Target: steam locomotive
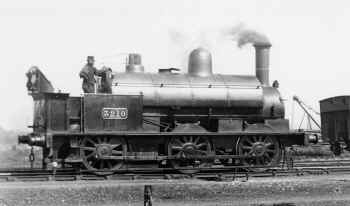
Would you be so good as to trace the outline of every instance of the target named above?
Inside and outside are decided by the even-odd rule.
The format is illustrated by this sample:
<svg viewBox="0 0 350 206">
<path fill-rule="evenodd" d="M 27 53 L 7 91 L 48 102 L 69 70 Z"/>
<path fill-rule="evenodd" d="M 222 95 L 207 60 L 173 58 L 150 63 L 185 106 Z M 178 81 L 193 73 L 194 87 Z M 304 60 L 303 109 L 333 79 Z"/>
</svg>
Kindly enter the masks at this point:
<svg viewBox="0 0 350 206">
<path fill-rule="evenodd" d="M 96 171 L 114 171 L 124 168 L 154 167 L 173 168 L 184 173 L 193 173 L 203 168 L 218 166 L 242 165 L 253 170 L 259 167 L 276 167 L 280 162 L 284 148 L 293 145 L 303 145 L 305 141 L 304 133 L 290 131 L 289 122 L 285 117 L 283 100 L 276 85 L 269 86 L 269 52 L 271 45 L 267 43 L 254 43 L 256 58 L 256 75 L 234 75 L 212 74 L 212 58 L 210 52 L 202 48 L 195 49 L 189 54 L 188 73 L 182 74 L 177 68 L 160 69 L 158 73 L 145 73 L 140 54 L 129 54 L 126 71 L 120 73 L 105 71 L 104 77 L 97 85 L 97 92 L 74 97 L 66 93 L 54 92 L 54 88 L 41 71 L 36 67 L 31 68 L 27 74 L 28 79 L 27 88 L 34 101 L 34 109 L 33 132 L 19 137 L 18 142 L 43 148 L 43 166 L 53 163 Z"/>
</svg>

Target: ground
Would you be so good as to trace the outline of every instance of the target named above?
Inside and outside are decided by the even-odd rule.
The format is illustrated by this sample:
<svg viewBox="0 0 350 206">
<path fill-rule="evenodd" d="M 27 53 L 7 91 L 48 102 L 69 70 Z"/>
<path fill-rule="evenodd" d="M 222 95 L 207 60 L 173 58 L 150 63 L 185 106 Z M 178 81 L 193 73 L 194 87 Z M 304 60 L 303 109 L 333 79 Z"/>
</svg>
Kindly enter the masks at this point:
<svg viewBox="0 0 350 206">
<path fill-rule="evenodd" d="M 0 205 L 103 205 L 107 206 L 118 205 L 143 205 L 143 193 L 144 185 L 152 185 L 153 189 L 153 205 L 177 206 L 178 205 L 201 205 L 205 206 L 218 205 L 253 205 L 257 206 L 278 205 L 350 205 L 350 175 L 324 175 L 322 176 L 288 177 L 283 177 L 252 179 L 248 181 L 238 180 L 234 181 L 218 182 L 191 179 L 175 180 L 152 180 L 114 181 L 94 181 L 56 182 L 52 181 L 44 182 L 0 182 Z M 12 146 L 5 149 L 0 149 L 0 168 L 29 167 L 28 156 L 31 148 L 24 146 Z M 339 157 L 335 157 L 328 149 L 328 145 L 312 147 L 295 147 L 293 153 L 297 159 L 313 159 L 316 161 L 320 159 L 348 158 L 350 153 L 346 153 Z M 40 150 L 35 150 L 37 157 L 36 166 L 40 166 Z"/>
<path fill-rule="evenodd" d="M 63 182 L 6 182 L 0 183 L 0 205 L 107 205 L 142 205 L 144 185 L 152 185 L 153 191 L 153 205 L 167 205 L 171 206 L 180 205 L 202 205 L 206 206 L 213 205 L 350 205 L 350 175 L 326 175 L 322 176 L 288 177 L 261 178 L 257 178 L 246 181 L 239 180 L 235 181 L 218 182 L 190 179 L 178 180 L 141 180 L 87 181 Z"/>
</svg>

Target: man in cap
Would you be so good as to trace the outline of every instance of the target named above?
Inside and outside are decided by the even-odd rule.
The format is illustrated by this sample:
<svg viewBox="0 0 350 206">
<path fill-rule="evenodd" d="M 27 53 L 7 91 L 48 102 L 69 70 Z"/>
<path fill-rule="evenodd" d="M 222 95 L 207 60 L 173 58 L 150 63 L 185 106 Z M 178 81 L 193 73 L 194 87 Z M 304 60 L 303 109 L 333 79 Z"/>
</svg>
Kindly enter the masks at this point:
<svg viewBox="0 0 350 206">
<path fill-rule="evenodd" d="M 95 75 L 100 76 L 106 71 L 102 70 L 97 70 L 94 66 L 94 57 L 92 56 L 88 56 L 87 59 L 87 63 L 82 69 L 79 74 L 80 78 L 83 78 L 83 82 L 82 86 L 84 93 L 94 93 L 95 91 L 95 85 L 96 81 L 95 79 Z"/>
</svg>

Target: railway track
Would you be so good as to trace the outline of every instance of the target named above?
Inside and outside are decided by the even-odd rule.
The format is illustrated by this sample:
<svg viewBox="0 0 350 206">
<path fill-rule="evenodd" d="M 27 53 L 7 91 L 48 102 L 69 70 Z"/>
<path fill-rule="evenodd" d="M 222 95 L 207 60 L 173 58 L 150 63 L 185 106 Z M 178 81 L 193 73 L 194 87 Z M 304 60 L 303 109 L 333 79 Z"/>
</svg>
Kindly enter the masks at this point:
<svg viewBox="0 0 350 206">
<path fill-rule="evenodd" d="M 210 180 L 233 180 L 237 178 L 242 178 L 247 180 L 252 177 L 292 176 L 313 175 L 324 175 L 333 173 L 346 174 L 350 174 L 350 159 L 341 159 L 339 160 L 326 160 L 310 161 L 302 160 L 294 161 L 292 165 L 282 165 L 282 167 L 270 168 L 265 171 L 249 171 L 247 168 L 240 166 L 206 168 L 200 169 L 198 173 L 194 174 L 181 174 L 176 170 L 168 168 L 151 168 L 147 169 L 143 168 L 133 168 L 114 171 L 112 173 L 108 173 L 105 171 L 98 171 L 99 175 L 94 174 L 97 171 L 66 169 L 52 169 L 48 170 L 24 168 L 0 169 L 0 181 L 4 182 L 9 181 L 66 181 L 89 180 L 115 180 L 154 179 L 179 179 L 194 178 Z M 181 170 L 187 170 L 185 168 Z"/>
</svg>

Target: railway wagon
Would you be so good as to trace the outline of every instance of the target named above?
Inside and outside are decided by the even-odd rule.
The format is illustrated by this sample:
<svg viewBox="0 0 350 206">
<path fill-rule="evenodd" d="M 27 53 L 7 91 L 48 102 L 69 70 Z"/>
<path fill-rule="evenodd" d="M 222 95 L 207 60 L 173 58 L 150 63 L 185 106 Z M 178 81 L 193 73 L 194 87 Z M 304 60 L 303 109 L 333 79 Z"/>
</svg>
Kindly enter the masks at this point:
<svg viewBox="0 0 350 206">
<path fill-rule="evenodd" d="M 326 141 L 330 143 L 332 152 L 337 155 L 341 154 L 342 150 L 340 142 L 344 142 L 346 145 L 346 149 L 350 151 L 350 141 L 349 137 L 350 131 L 350 96 L 337 96 L 328 98 L 320 100 L 321 122 L 322 132 L 322 138 Z"/>
<path fill-rule="evenodd" d="M 28 79 L 27 88 L 34 101 L 34 109 L 33 132 L 19 137 L 19 142 L 43 148 L 43 166 L 54 162 L 64 166 L 70 166 L 97 171 L 113 171 L 123 168 L 161 167 L 172 168 L 185 173 L 192 173 L 204 168 L 240 165 L 253 169 L 257 167 L 276 167 L 280 162 L 284 148 L 293 145 L 303 145 L 305 141 L 304 133 L 290 131 L 289 122 L 284 116 L 284 104 L 277 85 L 269 86 L 269 52 L 271 45 L 266 43 L 254 44 L 256 56 L 256 75 L 234 75 L 212 74 L 212 58 L 210 52 L 202 48 L 195 49 L 189 54 L 188 73 L 179 73 L 177 68 L 160 69 L 158 73 L 147 73 L 142 65 L 140 54 L 130 54 L 125 72 L 114 72 L 106 71 L 102 82 L 98 83 L 96 93 L 71 96 L 67 93 L 55 92 L 51 84 L 37 67 L 31 68 L 27 74 Z"/>
</svg>

